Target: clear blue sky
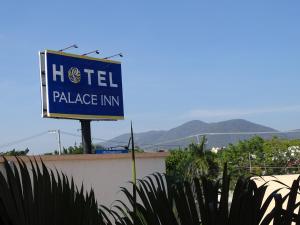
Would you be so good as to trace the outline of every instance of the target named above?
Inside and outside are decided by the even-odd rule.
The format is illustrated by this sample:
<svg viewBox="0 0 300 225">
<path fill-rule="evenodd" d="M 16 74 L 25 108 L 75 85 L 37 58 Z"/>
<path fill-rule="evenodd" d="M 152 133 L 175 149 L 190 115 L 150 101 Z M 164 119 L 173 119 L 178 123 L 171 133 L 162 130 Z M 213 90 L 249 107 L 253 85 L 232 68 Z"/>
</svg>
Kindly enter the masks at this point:
<svg viewBox="0 0 300 225">
<path fill-rule="evenodd" d="M 62 120 L 44 119 L 40 118 L 40 97 L 38 63 L 38 51 L 45 49 L 59 49 L 74 43 L 81 48 L 69 51 L 75 53 L 81 53 L 100 48 L 103 57 L 122 51 L 125 56 L 122 61 L 125 114 L 127 120 L 116 122 L 93 122 L 93 136 L 106 139 L 129 131 L 130 120 L 134 121 L 135 132 L 157 129 L 168 129 L 190 120 L 195 119 L 212 122 L 235 118 L 246 119 L 282 130 L 286 130 L 300 128 L 300 101 L 299 97 L 300 67 L 300 1 L 262 1 L 258 0 L 248 1 L 58 1 L 47 1 L 6 1 L 1 4 L 0 13 L 0 125 L 0 145 L 51 129 L 59 129 L 78 134 L 79 122 Z M 55 136 L 48 134 L 36 139 L 6 148 L 22 148 L 29 147 L 34 154 L 49 151 L 56 148 Z M 70 145 L 81 139 L 62 135 L 63 145 Z"/>
</svg>

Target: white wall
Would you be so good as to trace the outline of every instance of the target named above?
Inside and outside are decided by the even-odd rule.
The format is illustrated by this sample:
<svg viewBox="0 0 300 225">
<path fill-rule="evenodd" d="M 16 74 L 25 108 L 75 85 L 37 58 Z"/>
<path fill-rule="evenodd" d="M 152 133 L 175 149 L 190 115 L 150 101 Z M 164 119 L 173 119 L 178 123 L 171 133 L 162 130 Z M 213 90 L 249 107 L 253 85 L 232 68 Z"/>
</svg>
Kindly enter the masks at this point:
<svg viewBox="0 0 300 225">
<path fill-rule="evenodd" d="M 121 154 L 117 155 L 87 155 L 53 156 L 43 156 L 42 158 L 47 167 L 53 169 L 55 168 L 64 173 L 69 177 L 73 177 L 75 183 L 79 188 L 83 182 L 85 188 L 89 190 L 92 187 L 95 193 L 96 198 L 99 204 L 102 204 L 108 206 L 115 200 L 120 199 L 124 199 L 122 194 L 118 193 L 121 186 L 125 186 L 129 187 L 129 182 L 131 179 L 132 167 L 130 154 Z M 136 155 L 137 178 L 142 178 L 155 172 L 165 173 L 165 159 L 167 155 L 166 153 L 142 153 Z M 0 171 L 3 171 L 3 164 L 0 160 Z M 7 158 L 10 160 L 16 160 L 13 158 Z M 23 159 L 28 162 L 28 159 L 24 158 Z"/>
</svg>

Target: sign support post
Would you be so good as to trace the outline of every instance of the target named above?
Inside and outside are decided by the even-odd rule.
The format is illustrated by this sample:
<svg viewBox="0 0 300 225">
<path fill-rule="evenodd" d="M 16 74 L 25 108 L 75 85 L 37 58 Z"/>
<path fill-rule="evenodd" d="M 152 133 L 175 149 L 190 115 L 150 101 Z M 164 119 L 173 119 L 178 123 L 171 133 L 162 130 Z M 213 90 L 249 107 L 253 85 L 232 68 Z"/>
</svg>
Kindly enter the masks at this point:
<svg viewBox="0 0 300 225">
<path fill-rule="evenodd" d="M 91 134 L 91 125 L 90 127 L 91 121 L 89 120 L 80 120 L 81 126 L 82 137 L 83 153 L 87 154 L 91 154 L 92 152 Z"/>
</svg>

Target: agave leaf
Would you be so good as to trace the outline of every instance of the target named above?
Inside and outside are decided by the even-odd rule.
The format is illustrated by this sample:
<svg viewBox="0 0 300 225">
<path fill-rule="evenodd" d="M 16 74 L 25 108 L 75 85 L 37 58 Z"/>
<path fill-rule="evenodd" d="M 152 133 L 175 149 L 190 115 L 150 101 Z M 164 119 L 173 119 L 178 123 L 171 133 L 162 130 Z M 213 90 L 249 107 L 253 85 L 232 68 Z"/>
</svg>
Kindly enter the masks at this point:
<svg viewBox="0 0 300 225">
<path fill-rule="evenodd" d="M 191 184 L 188 182 L 184 182 L 184 186 L 186 198 L 188 202 L 188 208 L 190 212 L 189 213 L 192 220 L 192 223 L 190 224 L 197 225 L 198 225 L 200 220 L 198 216 L 197 210 L 196 207 L 195 199 L 192 192 L 191 188 Z"/>
<path fill-rule="evenodd" d="M 0 197 L 2 209 L 1 210 L 1 220 L 9 222 L 6 224 L 18 224 L 19 221 L 18 215 L 15 209 L 15 205 L 12 199 L 11 193 L 7 181 L 3 175 L 4 174 L 0 173 Z"/>
<path fill-rule="evenodd" d="M 4 158 L 4 164 L 6 172 L 7 177 L 7 181 L 9 186 L 10 194 L 12 203 L 13 201 L 14 208 L 15 209 L 13 209 L 16 213 L 18 224 L 24 224 L 25 220 L 25 217 L 23 209 L 22 196 L 22 192 L 20 186 L 19 172 L 18 172 L 13 163 L 14 171 L 9 164 L 9 163 L 5 157 Z"/>
<path fill-rule="evenodd" d="M 277 188 L 279 189 L 274 190 L 266 199 L 260 209 L 257 215 L 258 222 L 259 221 L 261 221 L 267 210 L 270 206 L 271 201 L 272 202 L 274 195 L 278 193 L 278 192 L 283 189 L 281 188 Z"/>
<path fill-rule="evenodd" d="M 194 178 L 194 182 L 195 190 L 197 198 L 197 201 L 199 206 L 199 210 L 200 214 L 201 222 L 203 225 L 207 225 L 211 224 L 211 223 L 208 211 L 206 210 L 204 201 L 202 188 L 201 188 L 199 179 L 198 178 Z"/>
<path fill-rule="evenodd" d="M 73 182 L 70 183 L 66 175 L 62 174 L 61 177 L 59 173 L 56 169 L 57 174 L 56 179 L 52 170 L 48 170 L 45 164 L 40 160 L 41 167 L 34 157 L 34 162 L 30 160 L 27 166 L 21 158 L 17 158 L 17 162 L 10 165 L 6 159 L 4 161 L 7 179 L 0 172 L 0 224 L 7 225 L 56 225 L 66 225 L 70 224 L 75 225 L 113 225 L 106 221 L 102 213 L 98 208 L 93 191 L 92 190 L 84 196 L 82 188 L 79 193 Z M 27 170 L 31 165 L 31 171 Z"/>
<path fill-rule="evenodd" d="M 150 201 L 148 197 L 147 189 L 146 185 L 143 181 L 139 181 L 139 184 L 142 186 L 139 188 L 137 188 L 137 192 L 143 204 L 146 211 L 146 215 L 145 216 L 150 223 L 153 224 L 159 224 L 158 216 L 157 213 L 154 212 L 153 206 Z"/>
<path fill-rule="evenodd" d="M 298 188 L 299 188 L 299 178 L 296 180 L 294 180 L 290 189 L 288 200 L 286 211 L 286 213 L 284 215 L 284 225 L 290 224 L 292 223 L 293 215 L 295 207 L 296 200 Z"/>
<path fill-rule="evenodd" d="M 225 223 L 228 219 L 228 213 L 229 215 L 228 208 L 229 189 L 230 179 L 230 177 L 227 172 L 227 164 L 224 165 L 222 180 L 221 195 L 219 206 L 218 215 L 218 224 Z"/>
<path fill-rule="evenodd" d="M 22 180 L 23 197 L 24 211 L 26 222 L 26 224 L 37 225 L 35 222 L 36 222 L 34 213 L 33 213 L 35 209 L 34 205 L 33 190 L 31 179 L 28 169 L 26 165 L 22 159 L 17 158 L 18 164 L 20 169 Z"/>
<path fill-rule="evenodd" d="M 275 203 L 274 212 L 274 216 L 273 225 L 283 225 L 284 223 L 284 221 L 282 219 L 282 206 L 284 201 L 281 195 L 280 194 L 276 194 L 275 196 L 274 194 Z"/>
<path fill-rule="evenodd" d="M 176 185 L 176 190 L 177 190 L 174 196 L 174 200 L 176 205 L 176 207 L 181 224 L 193 224 L 193 221 L 190 214 L 189 209 L 188 202 L 184 191 L 184 187 L 183 183 L 178 182 Z"/>
</svg>

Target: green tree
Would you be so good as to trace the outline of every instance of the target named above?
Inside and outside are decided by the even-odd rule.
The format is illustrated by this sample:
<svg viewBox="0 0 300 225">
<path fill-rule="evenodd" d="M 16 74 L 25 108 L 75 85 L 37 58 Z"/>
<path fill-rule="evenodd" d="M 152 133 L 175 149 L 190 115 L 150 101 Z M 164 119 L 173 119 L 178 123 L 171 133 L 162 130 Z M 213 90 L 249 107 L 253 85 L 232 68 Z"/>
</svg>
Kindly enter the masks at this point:
<svg viewBox="0 0 300 225">
<path fill-rule="evenodd" d="M 237 180 L 239 176 L 249 176 L 252 174 L 262 175 L 265 173 L 264 169 L 265 161 L 264 146 L 265 140 L 259 136 L 255 136 L 250 139 L 241 141 L 235 144 L 230 144 L 224 149 L 218 153 L 218 159 L 220 164 L 228 163 L 228 168 L 233 180 Z"/>
<path fill-rule="evenodd" d="M 178 149 L 170 151 L 170 155 L 167 157 L 166 162 L 166 170 L 167 174 L 178 178 L 184 178 L 185 174 L 188 169 L 189 166 L 193 159 L 192 155 L 187 149 L 185 150 L 176 150 Z"/>
<path fill-rule="evenodd" d="M 277 137 L 273 137 L 272 139 L 265 142 L 264 146 L 264 150 L 266 157 L 266 161 L 267 165 L 274 167 L 272 170 L 273 174 L 282 174 L 289 173 L 288 169 L 287 167 L 295 165 L 295 164 L 298 165 L 300 157 L 300 140 L 296 139 L 292 140 L 285 139 L 281 139 Z M 269 173 L 271 172 L 270 170 Z"/>
<path fill-rule="evenodd" d="M 29 153 L 29 149 L 27 148 L 24 150 L 19 150 L 13 149 L 9 151 L 5 152 L 1 152 L 0 155 L 5 156 L 23 156 L 28 154 Z"/>
<path fill-rule="evenodd" d="M 171 151 L 169 156 L 166 161 L 167 174 L 177 177 L 179 179 L 189 179 L 193 177 L 198 176 L 205 175 L 210 177 L 215 178 L 219 175 L 219 166 L 216 155 L 209 151 L 205 151 L 205 147 L 206 139 L 204 136 L 200 144 L 191 143 L 187 148 L 183 150 L 179 149 Z"/>
<path fill-rule="evenodd" d="M 83 148 L 82 144 L 78 145 L 75 142 L 74 146 L 64 147 L 63 146 L 62 153 L 63 155 L 72 154 L 83 154 Z M 92 145 L 92 153 L 95 153 L 95 150 L 98 149 L 105 149 L 104 147 L 98 144 L 99 145 Z M 44 155 L 58 155 L 59 153 L 59 151 L 55 149 L 53 153 L 44 153 Z"/>
<path fill-rule="evenodd" d="M 83 154 L 83 147 L 81 145 L 79 146 L 74 145 L 76 146 L 70 146 L 67 148 L 64 147 L 62 153 L 63 154 Z"/>
</svg>

